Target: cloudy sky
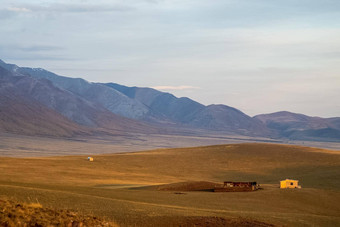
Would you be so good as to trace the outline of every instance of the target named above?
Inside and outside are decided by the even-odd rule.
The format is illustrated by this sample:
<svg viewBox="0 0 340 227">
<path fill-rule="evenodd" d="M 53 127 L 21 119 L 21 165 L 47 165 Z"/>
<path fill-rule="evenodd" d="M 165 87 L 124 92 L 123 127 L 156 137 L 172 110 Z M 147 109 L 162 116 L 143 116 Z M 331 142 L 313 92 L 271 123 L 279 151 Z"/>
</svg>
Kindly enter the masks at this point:
<svg viewBox="0 0 340 227">
<path fill-rule="evenodd" d="M 340 0 L 334 0 L 99 0 L 95 1 L 77 0 L 1 0 L 0 9 L 0 58 L 9 63 L 14 63 L 20 66 L 41 67 L 59 74 L 72 77 L 81 77 L 92 82 L 114 82 L 130 86 L 152 87 L 172 93 L 179 97 L 186 96 L 205 104 L 224 104 L 235 107 L 252 116 L 261 113 L 267 113 L 285 110 L 316 116 L 329 117 L 340 116 Z"/>
</svg>

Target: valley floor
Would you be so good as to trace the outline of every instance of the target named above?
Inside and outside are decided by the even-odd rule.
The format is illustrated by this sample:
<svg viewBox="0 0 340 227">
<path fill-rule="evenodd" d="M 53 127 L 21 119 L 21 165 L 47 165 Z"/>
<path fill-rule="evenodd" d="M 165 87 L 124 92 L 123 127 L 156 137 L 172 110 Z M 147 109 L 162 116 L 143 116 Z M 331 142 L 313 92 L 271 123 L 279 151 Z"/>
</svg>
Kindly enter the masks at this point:
<svg viewBox="0 0 340 227">
<path fill-rule="evenodd" d="M 339 207 L 335 201 L 339 201 L 340 193 L 322 190 L 304 189 L 297 191 L 283 191 L 272 185 L 263 185 L 263 190 L 250 193 L 219 193 L 197 192 L 186 192 L 182 194 L 171 192 L 150 191 L 126 189 L 101 189 L 89 187 L 60 187 L 41 185 L 2 184 L 0 186 L 1 194 L 13 199 L 26 202 L 38 201 L 45 207 L 64 209 L 70 209 L 79 213 L 95 215 L 114 222 L 121 226 L 175 226 L 189 218 L 212 217 L 217 217 L 238 222 L 259 223 L 251 226 L 266 226 L 272 225 L 285 226 L 336 226 L 340 224 Z"/>
<path fill-rule="evenodd" d="M 93 154 L 94 162 L 87 161 L 87 156 L 65 156 L 18 158 L 2 157 L 0 164 L 0 199 L 27 203 L 38 202 L 44 207 L 52 209 L 68 209 L 82 214 L 93 215 L 116 223 L 120 226 L 192 226 L 196 223 L 209 223 L 213 226 L 224 225 L 263 226 L 340 226 L 340 151 L 303 147 L 292 145 L 282 145 L 263 143 L 247 144 L 228 144 L 212 146 L 170 149 L 162 149 L 147 151 L 99 155 Z M 207 181 L 221 183 L 226 180 L 237 181 L 257 181 L 263 189 L 253 192 L 216 193 L 203 191 L 169 191 L 157 190 L 157 187 L 144 187 L 155 185 L 192 181 Z M 287 178 L 298 179 L 303 189 L 279 189 L 279 181 Z M 50 143 L 51 149 L 67 149 L 60 144 Z"/>
<path fill-rule="evenodd" d="M 246 143 L 248 142 L 289 144 L 294 145 L 298 145 L 328 149 L 336 152 L 340 150 L 340 143 L 332 142 L 300 141 L 287 141 L 271 139 L 267 138 L 230 135 L 206 134 L 197 132 L 196 134 L 180 135 L 134 134 L 110 136 L 73 137 L 69 138 L 57 137 L 45 137 L 29 136 L 4 133 L 0 133 L 0 156 L 13 157 L 37 157 L 52 156 L 75 155 L 83 155 L 106 154 L 140 151 L 165 148 L 187 147 L 225 144 Z"/>
</svg>

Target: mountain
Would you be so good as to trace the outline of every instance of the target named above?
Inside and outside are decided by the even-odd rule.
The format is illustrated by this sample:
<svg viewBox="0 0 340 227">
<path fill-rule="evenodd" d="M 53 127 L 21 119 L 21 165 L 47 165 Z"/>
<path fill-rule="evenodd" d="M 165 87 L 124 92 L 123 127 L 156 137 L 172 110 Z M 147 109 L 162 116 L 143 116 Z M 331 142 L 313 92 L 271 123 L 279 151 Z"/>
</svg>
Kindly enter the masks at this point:
<svg viewBox="0 0 340 227">
<path fill-rule="evenodd" d="M 256 135 L 257 136 L 269 136 L 270 132 L 261 122 L 248 116 L 240 111 L 230 107 L 222 105 L 217 105 L 205 106 L 195 101 L 185 97 L 178 98 L 171 94 L 159 91 L 149 88 L 127 87 L 122 85 L 111 83 L 106 84 L 98 83 L 91 83 L 79 78 L 70 78 L 61 76 L 40 68 L 35 68 L 19 67 L 15 65 L 0 62 L 2 66 L 13 72 L 19 73 L 30 76 L 38 80 L 49 80 L 54 87 L 67 92 L 72 95 L 71 100 L 76 97 L 89 105 L 98 104 L 107 111 L 126 118 L 133 119 L 165 129 L 170 127 L 174 130 L 178 130 L 179 128 L 200 129 L 211 131 L 222 131 L 229 134 Z M 78 114 L 72 115 L 78 111 L 72 110 L 66 112 L 63 105 L 61 109 L 56 110 L 77 123 L 89 126 L 96 126 L 99 124 L 93 121 L 93 117 L 81 117 L 81 115 L 90 112 L 85 110 Z M 50 105 L 48 100 L 43 104 Z"/>
<path fill-rule="evenodd" d="M 10 97 L 5 94 L 1 93 L 0 100 L 0 131 L 19 134 L 32 135 L 36 135 L 64 137 L 69 137 L 77 135 L 90 135 L 90 131 L 70 121 L 61 115 L 35 102 L 25 99 L 26 98 L 11 95 Z"/>
<path fill-rule="evenodd" d="M 90 134 L 90 130 L 80 126 L 58 113 L 31 99 L 26 96 L 25 92 L 21 92 L 14 84 L 23 79 L 21 76 L 11 74 L 10 72 L 1 67 L 0 68 L 0 131 L 5 132 L 16 133 L 30 135 L 65 136 L 73 136 L 79 134 Z"/>
<path fill-rule="evenodd" d="M 18 122 L 25 122 L 33 124 L 29 119 L 34 119 L 26 107 L 40 109 L 44 110 L 42 114 L 49 112 L 48 116 L 42 117 L 40 121 L 46 124 L 53 124 L 57 115 L 65 120 L 67 119 L 75 128 L 75 132 L 80 132 L 79 129 L 85 127 L 90 131 L 110 133 L 145 132 L 156 132 L 156 129 L 143 123 L 114 114 L 99 104 L 87 100 L 59 87 L 54 86 L 51 81 L 41 78 L 35 78 L 28 74 L 15 68 L 9 71 L 0 66 L 1 69 L 0 74 L 0 93 L 3 94 L 1 113 L 3 119 L 10 114 L 10 111 L 13 106 L 19 107 L 20 102 L 23 109 L 12 109 L 12 112 L 20 113 Z M 24 123 L 23 128 L 27 127 Z M 73 133 L 65 133 L 68 135 Z M 52 117 L 52 110 L 54 114 Z M 12 115 L 14 118 L 16 115 Z"/>
<path fill-rule="evenodd" d="M 205 106 L 188 98 L 178 98 L 171 94 L 163 92 L 150 88 L 129 87 L 121 85 L 114 83 L 107 83 L 105 85 L 119 91 L 132 99 L 136 100 L 142 103 L 150 109 L 154 115 L 160 120 L 164 120 L 166 119 L 171 122 L 178 123 L 184 123 L 189 122 L 194 114 L 205 108 Z"/>
<path fill-rule="evenodd" d="M 2 94 L 0 106 L 0 130 L 5 131 L 11 130 L 18 131 L 22 125 L 22 131 L 29 132 L 51 134 L 54 130 L 58 135 L 65 135 L 103 133 L 127 133 L 131 132 L 146 133 L 170 133 L 185 134 L 199 131 L 201 132 L 240 135 L 269 137 L 274 138 L 278 137 L 299 140 L 340 141 L 340 118 L 330 118 L 310 117 L 305 115 L 292 113 L 286 111 L 269 114 L 264 114 L 251 117 L 237 109 L 226 105 L 210 105 L 206 106 L 186 97 L 178 98 L 171 94 L 150 88 L 132 87 L 125 86 L 114 83 L 92 83 L 80 78 L 72 78 L 61 76 L 40 68 L 19 67 L 13 64 L 8 64 L 0 60 L 0 94 Z M 55 129 L 53 130 L 50 122 L 56 122 Z M 33 115 L 40 119 L 34 123 Z M 51 128 L 49 132 L 42 130 Z"/>
<path fill-rule="evenodd" d="M 22 73 L 31 75 L 32 77 L 46 79 L 52 82 L 55 86 L 60 88 L 71 92 L 91 102 L 100 104 L 104 107 L 111 112 L 128 118 L 137 119 L 143 119 L 148 112 L 148 108 L 142 104 L 131 99 L 130 99 L 121 93 L 116 91 L 115 89 L 112 89 L 99 83 L 90 83 L 80 78 L 71 78 L 60 76 L 50 72 L 43 69 L 22 68 L 18 68 L 17 71 Z"/>
<path fill-rule="evenodd" d="M 293 113 L 285 111 L 278 112 L 269 114 L 263 114 L 255 116 L 254 118 L 259 120 L 265 124 L 269 128 L 275 131 L 282 137 L 291 139 L 306 140 L 315 140 L 336 141 L 340 141 L 340 118 L 328 118 L 312 117 L 301 114 Z"/>
<path fill-rule="evenodd" d="M 163 92 L 150 88 L 129 87 L 113 83 L 107 83 L 106 85 L 117 90 L 125 94 L 125 95 L 142 103 L 151 109 L 151 111 L 159 117 L 180 125 L 183 125 L 192 128 L 196 128 L 217 131 L 223 131 L 223 132 L 246 135 L 254 135 L 269 136 L 270 132 L 262 122 L 256 119 L 254 119 L 234 108 L 224 105 L 213 105 L 205 106 L 195 101 L 185 97 L 181 98 L 178 98 L 171 94 Z"/>
<path fill-rule="evenodd" d="M 193 126 L 198 127 L 202 127 L 213 130 L 226 131 L 236 132 L 238 134 L 245 135 L 249 135 L 270 136 L 270 132 L 262 122 L 256 119 L 252 118 L 240 111 L 234 108 L 224 105 L 209 105 L 202 110 L 193 115 L 191 121 L 187 123 Z"/>
</svg>

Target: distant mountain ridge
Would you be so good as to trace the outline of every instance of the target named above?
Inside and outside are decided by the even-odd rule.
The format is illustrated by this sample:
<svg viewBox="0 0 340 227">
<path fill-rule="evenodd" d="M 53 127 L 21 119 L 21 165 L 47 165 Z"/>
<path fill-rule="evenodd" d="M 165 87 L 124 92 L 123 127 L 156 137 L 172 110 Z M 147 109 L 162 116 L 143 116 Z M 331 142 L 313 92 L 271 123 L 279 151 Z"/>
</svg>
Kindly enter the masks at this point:
<svg viewBox="0 0 340 227">
<path fill-rule="evenodd" d="M 108 87 L 103 85 L 99 83 L 90 83 L 83 79 L 79 78 L 75 78 L 63 77 L 43 69 L 39 68 L 35 68 L 19 67 L 15 65 L 10 65 L 6 67 L 14 72 L 32 76 L 33 78 L 46 79 L 52 82 L 55 86 L 60 88 L 71 92 L 89 101 L 95 102 L 101 104 L 110 111 L 116 114 L 124 116 L 129 118 L 138 119 L 142 118 L 144 114 L 148 113 L 148 109 L 143 105 L 130 99 L 113 89 L 109 89 Z"/>
<path fill-rule="evenodd" d="M 100 104 L 100 106 L 113 113 L 124 117 L 158 125 L 161 124 L 166 127 L 173 126 L 195 129 L 200 129 L 218 131 L 222 131 L 229 134 L 237 134 L 255 136 L 269 136 L 270 132 L 261 122 L 246 115 L 240 111 L 230 107 L 222 105 L 218 105 L 205 106 L 188 98 L 178 98 L 171 94 L 162 92 L 149 88 L 128 87 L 112 83 L 107 84 L 97 83 L 91 83 L 79 78 L 71 78 L 60 76 L 46 70 L 39 68 L 35 68 L 19 67 L 15 65 L 2 63 L 1 65 L 14 72 L 33 77 L 40 80 L 44 79 L 52 82 L 55 87 L 71 93 L 75 97 L 87 102 L 89 105 Z M 69 111 L 67 117 L 78 123 L 93 126 L 89 118 L 79 120 L 71 116 L 72 111 Z M 63 109 L 58 111 L 63 113 Z M 50 105 L 46 102 L 45 105 Z"/>
<path fill-rule="evenodd" d="M 129 87 L 121 85 L 114 83 L 107 83 L 105 85 L 114 89 L 121 92 L 132 99 L 137 100 L 145 105 L 158 115 L 176 122 L 184 123 L 188 122 L 191 115 L 205 108 L 205 106 L 186 97 L 178 98 L 173 95 L 169 93 L 161 92 L 157 90 L 150 88 Z"/>
<path fill-rule="evenodd" d="M 21 85 L 26 84 L 28 89 L 32 89 L 32 84 L 34 80 L 27 82 L 31 78 L 27 78 L 18 74 L 13 74 L 0 66 L 0 131 L 15 133 L 32 135 L 63 136 L 72 136 L 76 134 L 90 134 L 89 130 L 86 129 L 69 120 L 65 117 L 33 99 L 26 91 L 21 89 Z"/>
<path fill-rule="evenodd" d="M 26 103 L 33 102 L 55 113 L 73 125 L 75 131 L 65 134 L 72 135 L 76 132 L 83 133 L 93 133 L 93 130 L 113 130 L 123 132 L 164 133 L 176 129 L 179 134 L 182 129 L 195 130 L 205 130 L 209 132 L 216 132 L 227 134 L 280 138 L 311 140 L 323 140 L 340 141 L 340 118 L 314 118 L 303 115 L 286 112 L 258 115 L 252 118 L 235 108 L 224 105 L 212 105 L 206 106 L 186 97 L 178 98 L 171 94 L 150 88 L 129 87 L 113 83 L 92 83 L 80 78 L 72 78 L 61 76 L 40 68 L 19 67 L 13 64 L 7 64 L 0 60 L 0 93 L 8 95 L 17 92 L 26 97 Z M 4 89 L 4 84 L 11 80 L 12 90 Z M 0 104 L 0 120 L 6 106 Z M 31 118 L 27 117 L 26 122 Z"/>
<path fill-rule="evenodd" d="M 319 140 L 336 141 L 340 141 L 340 117 L 334 118 L 328 118 L 312 117 L 301 114 L 292 113 L 287 111 L 281 111 L 275 113 L 258 115 L 254 117 L 262 122 L 269 128 L 275 131 L 282 137 L 291 139 L 308 140 L 315 140 L 317 137 Z"/>
<path fill-rule="evenodd" d="M 195 101 L 185 97 L 178 98 L 171 94 L 163 92 L 150 88 L 129 87 L 120 85 L 115 83 L 107 83 L 106 85 L 115 89 L 123 93 L 129 97 L 137 100 L 149 107 L 154 113 L 157 113 L 175 123 L 181 124 L 190 127 L 211 130 L 229 132 L 245 135 L 257 135 L 266 136 L 270 135 L 270 131 L 259 121 L 248 116 L 237 109 L 224 105 L 213 105 L 205 106 Z"/>
<path fill-rule="evenodd" d="M 25 134 L 30 134 L 26 128 L 27 124 L 30 124 L 30 118 L 33 122 L 35 115 L 29 115 L 28 108 L 24 108 L 24 105 L 17 105 L 17 103 L 27 103 L 28 107 L 36 106 L 43 110 L 35 114 L 42 114 L 41 118 L 49 124 L 64 128 L 66 124 L 73 124 L 75 130 L 62 134 L 55 134 L 54 132 L 59 131 L 55 128 L 51 127 L 47 135 L 66 136 L 70 136 L 76 134 L 82 134 L 83 129 L 89 134 L 94 131 L 98 132 L 109 133 L 139 132 L 154 132 L 158 131 L 154 128 L 135 120 L 122 117 L 111 112 L 106 109 L 99 104 L 91 102 L 64 89 L 55 86 L 51 81 L 46 79 L 33 77 L 17 68 L 11 72 L 4 68 L 0 62 L 0 94 L 3 94 L 1 105 L 0 118 L 3 122 L 3 125 L 7 125 L 5 131 L 11 132 L 12 128 L 20 128 L 14 126 L 16 122 L 22 122 L 22 132 Z M 13 106 L 17 106 L 14 112 L 21 115 L 11 114 L 7 113 Z M 33 129 L 34 124 L 32 124 L 31 130 L 36 131 L 43 130 L 40 128 Z M 56 121 L 55 118 L 62 119 L 67 122 Z M 45 116 L 48 111 L 50 118 Z M 21 116 L 22 120 L 15 118 Z M 13 122 L 12 127 L 8 123 Z M 53 111 L 53 117 L 50 116 Z M 58 122 L 62 124 L 58 126 Z"/>
</svg>

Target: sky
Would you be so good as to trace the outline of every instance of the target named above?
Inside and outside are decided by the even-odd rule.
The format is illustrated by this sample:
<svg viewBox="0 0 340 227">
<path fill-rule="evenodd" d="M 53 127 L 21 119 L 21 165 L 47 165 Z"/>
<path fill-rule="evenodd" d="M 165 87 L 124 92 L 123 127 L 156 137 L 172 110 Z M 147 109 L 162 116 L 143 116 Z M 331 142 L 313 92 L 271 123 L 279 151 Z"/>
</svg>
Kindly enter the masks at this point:
<svg viewBox="0 0 340 227">
<path fill-rule="evenodd" d="M 80 77 L 92 82 L 114 82 L 128 86 L 149 87 L 172 93 L 178 97 L 188 97 L 206 105 L 213 104 L 223 104 L 237 108 L 251 116 L 258 114 L 275 112 L 284 110 L 313 116 L 328 117 L 340 117 L 340 0 L 334 0 L 123 0 L 42 0 L 1 0 L 0 9 L 0 59 L 8 63 L 31 67 L 40 67 L 64 76 Z"/>
</svg>

